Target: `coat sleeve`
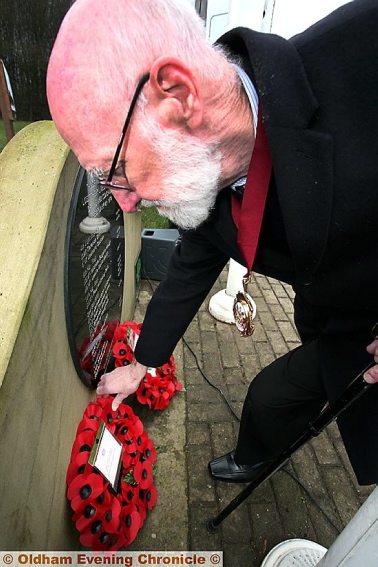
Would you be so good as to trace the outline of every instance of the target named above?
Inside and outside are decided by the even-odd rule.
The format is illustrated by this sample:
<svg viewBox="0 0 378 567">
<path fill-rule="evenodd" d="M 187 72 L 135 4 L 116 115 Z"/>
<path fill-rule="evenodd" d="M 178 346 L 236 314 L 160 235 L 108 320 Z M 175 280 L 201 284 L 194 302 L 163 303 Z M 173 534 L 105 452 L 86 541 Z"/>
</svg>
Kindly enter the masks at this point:
<svg viewBox="0 0 378 567">
<path fill-rule="evenodd" d="M 206 234 L 206 229 L 184 232 L 181 242 L 174 249 L 168 269 L 166 279 L 162 281 L 155 291 L 147 309 L 140 336 L 135 349 L 135 358 L 142 364 L 152 367 L 158 367 L 165 363 L 171 355 L 176 345 L 200 307 L 229 258 L 226 254 L 210 241 Z"/>
</svg>

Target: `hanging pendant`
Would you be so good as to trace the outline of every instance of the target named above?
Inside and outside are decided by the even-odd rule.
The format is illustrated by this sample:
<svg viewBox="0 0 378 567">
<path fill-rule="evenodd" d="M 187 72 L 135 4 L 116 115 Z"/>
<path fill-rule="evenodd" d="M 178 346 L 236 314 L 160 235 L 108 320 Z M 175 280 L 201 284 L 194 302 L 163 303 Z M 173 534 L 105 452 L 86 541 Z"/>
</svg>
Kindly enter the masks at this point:
<svg viewBox="0 0 378 567">
<path fill-rule="evenodd" d="M 248 293 L 246 288 L 249 281 L 249 276 L 244 278 L 243 279 L 243 285 L 244 291 L 237 293 L 234 301 L 233 308 L 234 318 L 237 329 L 242 337 L 247 337 L 252 335 L 255 329 L 255 327 L 252 322 L 255 314 L 255 305 L 251 297 Z"/>
</svg>

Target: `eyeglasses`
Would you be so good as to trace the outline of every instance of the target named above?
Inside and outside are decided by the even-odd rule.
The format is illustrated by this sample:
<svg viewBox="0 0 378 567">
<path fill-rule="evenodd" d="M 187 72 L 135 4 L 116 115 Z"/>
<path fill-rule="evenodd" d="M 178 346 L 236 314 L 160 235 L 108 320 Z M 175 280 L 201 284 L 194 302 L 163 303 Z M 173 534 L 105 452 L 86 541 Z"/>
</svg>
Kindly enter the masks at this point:
<svg viewBox="0 0 378 567">
<path fill-rule="evenodd" d="M 114 156 L 109 172 L 106 179 L 99 179 L 98 181 L 99 185 L 106 187 L 113 190 L 128 190 L 127 188 L 116 183 L 112 183 L 112 181 L 117 164 L 118 160 L 131 118 L 139 96 L 144 86 L 150 78 L 150 73 L 145 73 L 139 81 L 134 94 L 131 101 L 130 105 L 117 147 Z"/>
</svg>

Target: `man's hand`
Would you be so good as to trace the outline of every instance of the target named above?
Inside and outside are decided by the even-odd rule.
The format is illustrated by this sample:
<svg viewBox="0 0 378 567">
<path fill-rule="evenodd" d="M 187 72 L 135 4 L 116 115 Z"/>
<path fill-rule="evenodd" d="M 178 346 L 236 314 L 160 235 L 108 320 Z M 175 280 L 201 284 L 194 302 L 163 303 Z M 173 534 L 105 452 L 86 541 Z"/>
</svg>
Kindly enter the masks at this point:
<svg viewBox="0 0 378 567">
<path fill-rule="evenodd" d="M 116 410 L 119 406 L 122 400 L 136 391 L 142 379 L 145 375 L 147 368 L 134 360 L 130 365 L 117 368 L 113 371 L 102 376 L 97 387 L 97 394 L 100 398 L 102 396 L 107 396 L 111 394 L 117 394 L 112 403 L 112 409 Z"/>
<path fill-rule="evenodd" d="M 374 361 L 377 363 L 364 373 L 364 380 L 369 383 L 374 383 L 378 382 L 378 339 L 376 339 L 367 347 L 367 351 L 374 356 Z"/>
</svg>

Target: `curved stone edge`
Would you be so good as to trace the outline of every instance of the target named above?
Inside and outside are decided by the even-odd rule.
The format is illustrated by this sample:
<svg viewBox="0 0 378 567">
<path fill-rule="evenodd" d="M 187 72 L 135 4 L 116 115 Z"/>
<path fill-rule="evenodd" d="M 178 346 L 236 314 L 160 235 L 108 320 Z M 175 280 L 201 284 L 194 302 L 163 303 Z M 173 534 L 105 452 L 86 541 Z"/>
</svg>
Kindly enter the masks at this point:
<svg viewBox="0 0 378 567">
<path fill-rule="evenodd" d="M 66 160 L 61 160 L 61 147 L 57 146 L 55 153 L 59 180 L 55 192 L 42 247 L 26 305 L 0 390 L 0 477 L 2 481 L 0 485 L 0 549 L 41 550 L 78 549 L 80 545 L 66 496 L 66 474 L 76 430 L 86 406 L 95 395 L 79 380 L 73 363 L 68 341 L 65 317 L 64 278 L 66 253 L 67 221 L 75 183 L 79 170 L 79 164 L 73 153 L 69 152 Z M 42 136 L 46 151 L 41 155 L 40 184 L 44 186 L 50 159 L 50 138 Z M 29 237 L 29 247 L 38 255 L 38 247 Z M 48 211 L 49 203 L 47 195 L 45 205 Z M 43 222 L 41 221 L 41 236 L 43 240 Z M 53 183 L 50 191 L 54 193 Z"/>
<path fill-rule="evenodd" d="M 57 132 L 51 120 L 31 124 L 19 132 L 7 145 L 0 155 L 0 231 L 2 243 L 0 250 L 0 386 L 1 386 L 14 346 L 25 310 L 38 266 L 46 234 L 59 177 L 70 150 Z"/>
</svg>

